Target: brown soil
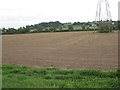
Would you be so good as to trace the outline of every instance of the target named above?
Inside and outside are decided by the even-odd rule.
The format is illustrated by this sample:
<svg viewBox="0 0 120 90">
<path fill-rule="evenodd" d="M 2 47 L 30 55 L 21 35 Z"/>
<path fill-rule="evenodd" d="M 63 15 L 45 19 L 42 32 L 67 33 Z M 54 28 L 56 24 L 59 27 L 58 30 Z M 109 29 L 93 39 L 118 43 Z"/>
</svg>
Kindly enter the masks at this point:
<svg viewBox="0 0 120 90">
<path fill-rule="evenodd" d="M 4 64 L 17 64 L 30 66 L 49 67 L 57 67 L 71 69 L 88 69 L 113 70 L 118 68 L 118 33 L 116 32 L 108 34 L 97 33 L 93 34 L 92 32 L 61 32 L 59 33 L 42 33 L 34 34 L 14 35 L 3 35 L 2 39 L 3 44 L 2 59 Z"/>
</svg>

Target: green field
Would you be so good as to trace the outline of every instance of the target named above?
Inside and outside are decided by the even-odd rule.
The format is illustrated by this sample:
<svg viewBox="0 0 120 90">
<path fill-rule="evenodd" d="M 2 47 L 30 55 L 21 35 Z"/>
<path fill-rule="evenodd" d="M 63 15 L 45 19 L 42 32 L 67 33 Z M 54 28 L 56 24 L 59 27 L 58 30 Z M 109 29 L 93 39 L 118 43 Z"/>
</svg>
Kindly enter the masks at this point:
<svg viewBox="0 0 120 90">
<path fill-rule="evenodd" d="M 2 69 L 3 71 L 3 88 L 105 88 L 118 87 L 118 72 L 116 71 L 110 71 L 92 70 L 68 70 L 56 68 L 51 67 L 49 68 L 33 68 L 24 66 L 10 65 L 3 65 Z"/>
</svg>

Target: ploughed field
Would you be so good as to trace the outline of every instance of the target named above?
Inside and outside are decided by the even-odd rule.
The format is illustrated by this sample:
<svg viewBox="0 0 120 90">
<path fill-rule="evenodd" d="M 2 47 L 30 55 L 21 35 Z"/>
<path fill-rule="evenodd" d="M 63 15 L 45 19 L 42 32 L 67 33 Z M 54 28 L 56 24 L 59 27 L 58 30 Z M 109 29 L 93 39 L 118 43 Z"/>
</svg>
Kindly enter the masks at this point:
<svg viewBox="0 0 120 90">
<path fill-rule="evenodd" d="M 96 33 L 94 34 L 90 31 L 91 32 L 87 31 L 88 32 L 82 31 L 84 32 L 63 32 L 43 33 L 29 34 L 9 35 L 3 35 L 2 38 L 3 42 L 2 40 L 2 63 L 5 64 L 17 64 L 29 66 L 50 67 L 56 67 L 70 69 L 87 69 L 106 70 L 114 70 L 118 68 L 118 33 L 116 32 L 108 34 L 102 33 Z"/>
</svg>

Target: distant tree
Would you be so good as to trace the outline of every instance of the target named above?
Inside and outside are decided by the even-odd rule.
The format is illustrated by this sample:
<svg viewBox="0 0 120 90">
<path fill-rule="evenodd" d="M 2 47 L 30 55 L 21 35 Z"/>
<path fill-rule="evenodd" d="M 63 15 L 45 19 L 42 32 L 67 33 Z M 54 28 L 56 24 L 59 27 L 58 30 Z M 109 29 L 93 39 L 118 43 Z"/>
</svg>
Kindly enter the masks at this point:
<svg viewBox="0 0 120 90">
<path fill-rule="evenodd" d="M 50 31 L 54 31 L 54 28 L 52 27 L 49 28 Z"/>
<path fill-rule="evenodd" d="M 118 30 L 118 21 L 114 21 L 112 22 L 113 26 L 113 30 Z"/>
<path fill-rule="evenodd" d="M 81 23 L 79 22 L 74 22 L 73 25 L 81 25 Z"/>
<path fill-rule="evenodd" d="M 68 25 L 68 30 L 70 31 L 74 30 L 73 25 Z"/>
<path fill-rule="evenodd" d="M 82 30 L 85 30 L 85 24 L 82 25 Z"/>
<path fill-rule="evenodd" d="M 120 30 L 120 21 L 117 21 L 118 25 L 118 30 Z"/>
<path fill-rule="evenodd" d="M 30 32 L 30 28 L 27 26 L 25 27 L 21 27 L 17 29 L 16 33 L 18 34 L 22 33 L 20 34 L 29 33 Z"/>
<path fill-rule="evenodd" d="M 110 22 L 99 22 L 98 27 L 98 32 L 101 33 L 107 33 L 112 32 L 113 28 L 112 23 Z"/>
<path fill-rule="evenodd" d="M 62 30 L 62 26 L 61 26 L 57 29 Z"/>
<path fill-rule="evenodd" d="M 5 34 L 15 34 L 16 33 L 16 29 L 12 28 L 8 28 L 8 30 L 7 28 Z"/>
<path fill-rule="evenodd" d="M 6 29 L 4 28 L 2 28 L 2 33 L 5 33 L 6 31 Z"/>
</svg>

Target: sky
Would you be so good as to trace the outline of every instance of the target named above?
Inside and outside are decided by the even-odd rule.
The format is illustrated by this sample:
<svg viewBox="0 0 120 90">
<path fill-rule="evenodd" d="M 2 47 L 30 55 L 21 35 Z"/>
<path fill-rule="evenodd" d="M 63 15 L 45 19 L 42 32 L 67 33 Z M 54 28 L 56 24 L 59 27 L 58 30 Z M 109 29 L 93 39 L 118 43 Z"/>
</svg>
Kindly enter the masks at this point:
<svg viewBox="0 0 120 90">
<path fill-rule="evenodd" d="M 26 25 L 31 25 L 43 22 L 55 21 L 59 21 L 63 23 L 68 22 L 81 22 L 94 21 L 95 19 L 97 6 L 98 0 L 0 0 L 0 28 L 4 28 L 2 27 L 9 28 L 17 28 L 22 27 Z M 120 0 L 108 0 L 110 7 L 111 14 L 112 18 L 112 20 L 118 20 L 118 3 Z"/>
<path fill-rule="evenodd" d="M 119 0 L 118 12 L 118 20 L 120 20 L 120 2 Z"/>
</svg>

